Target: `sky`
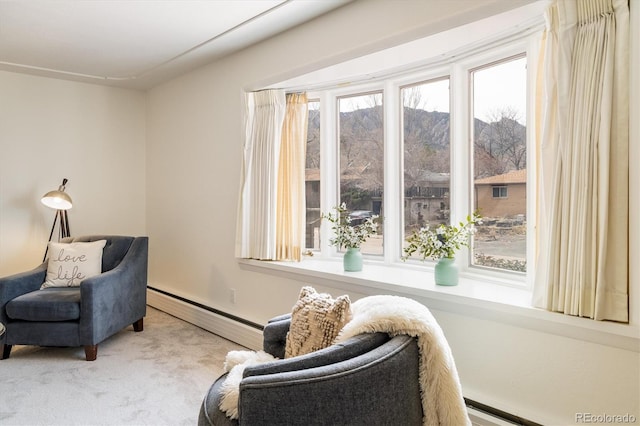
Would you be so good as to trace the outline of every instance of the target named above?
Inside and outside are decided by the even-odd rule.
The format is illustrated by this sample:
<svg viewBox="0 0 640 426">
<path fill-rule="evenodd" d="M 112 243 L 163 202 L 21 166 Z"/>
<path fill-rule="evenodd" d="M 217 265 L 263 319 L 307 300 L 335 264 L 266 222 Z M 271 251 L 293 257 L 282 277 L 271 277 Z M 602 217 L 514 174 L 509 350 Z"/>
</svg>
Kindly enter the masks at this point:
<svg viewBox="0 0 640 426">
<path fill-rule="evenodd" d="M 519 112 L 519 122 L 524 125 L 526 121 L 526 58 L 518 59 L 477 70 L 473 72 L 474 116 L 484 121 L 489 121 L 493 114 L 507 106 L 513 108 Z M 422 102 L 419 107 L 428 111 L 449 112 L 449 87 L 448 80 L 441 80 L 421 85 Z"/>
<path fill-rule="evenodd" d="M 526 126 L 526 83 L 527 79 L 526 58 L 519 59 L 507 62 L 488 68 L 482 69 L 474 72 L 474 105 L 475 117 L 479 118 L 485 121 L 489 121 L 491 114 L 505 106 L 509 106 L 516 109 L 519 113 L 518 122 Z"/>
<path fill-rule="evenodd" d="M 526 125 L 526 58 L 521 58 L 479 69 L 473 72 L 474 113 L 475 117 L 487 122 L 492 121 L 491 117 L 505 107 L 509 107 L 518 111 L 518 120 L 521 124 Z M 429 111 L 449 112 L 449 79 L 442 79 L 414 86 L 420 91 L 420 99 L 419 108 Z M 369 95 L 343 98 L 340 103 L 340 112 L 347 112 L 359 108 L 371 107 Z M 377 96 L 379 103 L 382 96 Z"/>
</svg>

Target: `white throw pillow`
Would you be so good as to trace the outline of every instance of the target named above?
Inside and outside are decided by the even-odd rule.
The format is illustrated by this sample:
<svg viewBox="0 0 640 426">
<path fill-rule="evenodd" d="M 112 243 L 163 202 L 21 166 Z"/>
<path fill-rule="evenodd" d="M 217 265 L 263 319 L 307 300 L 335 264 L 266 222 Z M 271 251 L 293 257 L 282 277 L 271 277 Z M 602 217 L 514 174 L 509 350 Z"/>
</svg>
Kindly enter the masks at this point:
<svg viewBox="0 0 640 426">
<path fill-rule="evenodd" d="M 79 286 L 83 279 L 101 274 L 103 249 L 106 243 L 105 239 L 92 242 L 84 242 L 64 243 L 50 242 L 48 246 L 48 262 L 46 280 L 42 285 L 41 289 L 52 287 L 72 287 Z"/>
</svg>

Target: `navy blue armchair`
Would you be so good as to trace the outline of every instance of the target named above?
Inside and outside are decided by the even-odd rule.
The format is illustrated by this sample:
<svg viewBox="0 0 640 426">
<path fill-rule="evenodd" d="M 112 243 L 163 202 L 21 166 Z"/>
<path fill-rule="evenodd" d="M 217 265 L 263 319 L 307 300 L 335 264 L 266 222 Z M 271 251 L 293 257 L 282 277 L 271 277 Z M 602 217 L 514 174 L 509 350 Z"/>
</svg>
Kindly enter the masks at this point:
<svg viewBox="0 0 640 426">
<path fill-rule="evenodd" d="M 210 388 L 202 403 L 198 422 L 199 426 L 247 425 L 338 425 L 422 425 L 423 415 L 418 377 L 419 365 L 419 353 L 416 339 L 405 334 L 390 338 L 386 333 L 370 333 L 355 336 L 343 342 L 309 354 L 246 367 L 239 389 L 238 420 L 229 419 L 219 408 L 221 395 L 220 389 L 226 374 L 217 379 Z M 264 329 L 264 350 L 276 357 L 283 357 L 290 316 L 286 315 L 272 319 Z"/>
<path fill-rule="evenodd" d="M 51 288 L 40 290 L 47 271 L 47 262 L 32 270 L 0 279 L 0 321 L 5 327 L 5 332 L 0 338 L 2 360 L 10 357 L 12 345 L 29 345 L 67 347 L 84 347 L 86 361 L 94 361 L 97 356 L 98 344 L 129 325 L 133 325 L 134 331 L 143 331 L 143 319 L 146 314 L 146 301 L 148 250 L 148 237 L 141 237 L 97 235 L 63 239 L 63 242 L 88 242 L 106 239 L 102 260 L 102 274 L 84 279 L 79 287 Z"/>
</svg>

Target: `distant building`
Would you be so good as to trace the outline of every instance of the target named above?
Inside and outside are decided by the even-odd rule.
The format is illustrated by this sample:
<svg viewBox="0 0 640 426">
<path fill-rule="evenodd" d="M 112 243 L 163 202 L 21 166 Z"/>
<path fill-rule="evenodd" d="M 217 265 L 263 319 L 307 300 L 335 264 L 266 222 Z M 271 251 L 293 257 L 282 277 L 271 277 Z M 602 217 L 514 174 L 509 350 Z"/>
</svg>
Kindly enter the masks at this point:
<svg viewBox="0 0 640 426">
<path fill-rule="evenodd" d="M 424 226 L 429 223 L 433 224 L 446 222 L 449 217 L 449 189 L 450 177 L 449 173 L 438 173 L 425 170 L 414 185 L 405 189 L 405 206 L 404 213 L 405 227 L 410 228 L 418 228 Z"/>
<path fill-rule="evenodd" d="M 509 217 L 522 216 L 526 218 L 526 169 L 522 169 L 508 172 L 504 174 L 492 176 L 475 180 L 476 202 L 476 207 L 484 217 Z"/>
</svg>

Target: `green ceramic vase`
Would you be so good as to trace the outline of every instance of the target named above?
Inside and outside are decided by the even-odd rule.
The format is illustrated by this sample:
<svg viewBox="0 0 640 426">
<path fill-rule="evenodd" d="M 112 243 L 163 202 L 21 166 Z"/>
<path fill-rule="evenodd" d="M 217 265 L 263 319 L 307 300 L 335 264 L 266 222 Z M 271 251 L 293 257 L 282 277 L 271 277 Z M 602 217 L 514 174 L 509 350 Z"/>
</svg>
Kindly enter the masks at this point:
<svg viewBox="0 0 640 426">
<path fill-rule="evenodd" d="M 455 263 L 455 258 L 448 258 L 442 257 L 438 262 L 435 267 L 434 273 L 435 283 L 442 286 L 454 286 L 458 284 L 458 267 Z"/>
<path fill-rule="evenodd" d="M 344 271 L 349 272 L 356 272 L 362 270 L 363 262 L 362 256 L 360 248 L 348 248 L 344 254 L 343 259 L 343 265 Z"/>
</svg>

